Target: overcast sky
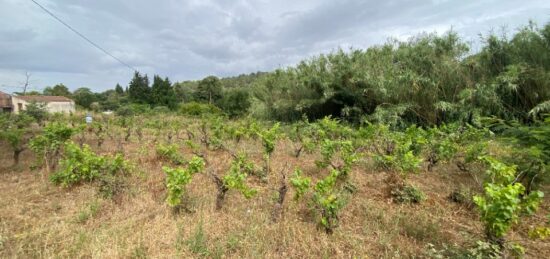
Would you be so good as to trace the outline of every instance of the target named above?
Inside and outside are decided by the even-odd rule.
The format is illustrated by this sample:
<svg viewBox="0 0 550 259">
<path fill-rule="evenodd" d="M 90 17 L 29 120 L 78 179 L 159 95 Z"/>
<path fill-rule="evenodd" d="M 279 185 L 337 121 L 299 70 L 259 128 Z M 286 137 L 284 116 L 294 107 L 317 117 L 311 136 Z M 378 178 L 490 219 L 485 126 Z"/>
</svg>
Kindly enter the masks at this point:
<svg viewBox="0 0 550 259">
<path fill-rule="evenodd" d="M 541 26 L 550 21 L 550 0 L 544 0 L 388 0 L 384 1 L 262 0 L 191 0 L 36 0 L 66 22 L 125 62 L 145 73 L 167 76 L 173 81 L 199 79 L 208 75 L 227 76 L 258 71 L 266 71 L 294 64 L 302 59 L 339 48 L 361 48 L 384 43 L 389 37 L 404 39 L 421 32 L 444 33 L 452 27 L 467 41 L 479 43 L 479 33 L 500 32 L 503 25 L 511 33 L 531 19 Z M 126 86 L 132 76 L 132 71 L 90 45 L 51 17 L 29 0 L 0 0 L 0 90 L 10 92 L 20 90 L 12 87 L 22 84 L 26 70 L 31 73 L 31 89 L 42 90 L 45 86 L 63 83 L 71 89 L 88 87 L 95 91 L 110 89 L 117 83 Z"/>
</svg>

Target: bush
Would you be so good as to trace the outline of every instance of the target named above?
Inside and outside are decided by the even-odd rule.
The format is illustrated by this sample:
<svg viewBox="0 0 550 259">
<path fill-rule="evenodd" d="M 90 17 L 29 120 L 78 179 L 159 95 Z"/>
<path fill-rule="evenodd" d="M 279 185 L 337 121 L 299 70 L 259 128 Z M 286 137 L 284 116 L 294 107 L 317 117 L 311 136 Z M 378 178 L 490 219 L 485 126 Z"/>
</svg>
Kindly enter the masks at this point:
<svg viewBox="0 0 550 259">
<path fill-rule="evenodd" d="M 166 145 L 162 144 L 157 144 L 156 149 L 157 157 L 160 159 L 169 161 L 177 165 L 180 165 L 185 163 L 185 161 L 181 154 L 180 154 L 178 149 L 179 149 L 178 145 L 174 144 L 170 144 Z"/>
<path fill-rule="evenodd" d="M 145 104 L 137 104 L 133 103 L 128 105 L 119 107 L 116 111 L 116 115 L 123 116 L 129 116 L 139 114 L 143 114 L 148 112 L 151 110 L 149 105 Z"/>
<path fill-rule="evenodd" d="M 391 194 L 394 200 L 395 201 L 401 203 L 419 203 L 424 200 L 426 199 L 425 194 L 420 190 L 413 186 L 409 185 L 405 185 L 405 186 L 391 190 Z"/>
<path fill-rule="evenodd" d="M 186 168 L 176 168 L 164 167 L 162 168 L 166 175 L 166 185 L 168 192 L 167 196 L 166 201 L 168 205 L 175 208 L 180 205 L 182 201 L 182 197 L 185 192 L 185 186 L 190 183 L 193 175 L 202 171 L 205 167 L 205 163 L 203 159 L 197 156 L 194 156 Z"/>
<path fill-rule="evenodd" d="M 242 89 L 232 89 L 234 90 L 229 90 L 225 92 L 223 97 L 218 103 L 219 107 L 230 117 L 237 117 L 246 114 L 251 105 L 249 91 Z"/>
<path fill-rule="evenodd" d="M 188 102 L 190 103 L 184 103 L 180 104 L 179 111 L 180 115 L 197 116 L 215 114 L 222 114 L 221 110 L 217 107 L 213 105 L 209 104 L 193 102 Z"/>
<path fill-rule="evenodd" d="M 29 146 L 38 156 L 42 158 L 49 170 L 55 168 L 62 148 L 67 140 L 69 140 L 76 131 L 74 128 L 71 128 L 64 124 L 55 122 L 47 125 L 43 130 L 42 134 L 35 137 L 30 141 Z"/>
<path fill-rule="evenodd" d="M 153 108 L 150 112 L 154 114 L 164 113 L 168 113 L 171 112 L 170 108 L 166 106 L 157 106 Z"/>
<path fill-rule="evenodd" d="M 484 194 L 474 196 L 474 201 L 480 211 L 481 220 L 485 225 L 485 231 L 489 241 L 502 247 L 504 244 L 504 236 L 510 229 L 513 225 L 518 223 L 521 216 L 531 215 L 538 209 L 543 197 L 543 193 L 539 191 L 534 191 L 528 194 L 525 193 L 525 187 L 520 183 L 515 182 L 517 165 L 507 165 L 491 157 L 480 157 L 487 163 L 486 180 L 484 186 Z"/>
<path fill-rule="evenodd" d="M 450 201 L 467 206 L 467 207 L 471 207 L 474 205 L 473 200 L 473 195 L 471 190 L 467 188 L 463 187 L 454 190 L 450 193 L 449 197 L 448 197 Z"/>
<path fill-rule="evenodd" d="M 70 141 L 65 147 L 64 159 L 60 161 L 61 166 L 60 170 L 51 175 L 50 180 L 55 184 L 59 184 L 65 187 L 69 187 L 85 181 L 90 182 L 108 176 L 113 176 L 121 172 L 127 171 L 128 165 L 121 155 L 117 155 L 113 158 L 105 156 L 98 155 L 93 152 L 88 145 L 85 145 L 81 148 L 76 144 Z"/>
<path fill-rule="evenodd" d="M 23 113 L 35 119 L 35 121 L 39 123 L 40 124 L 43 120 L 47 118 L 47 110 L 46 105 L 42 103 L 32 102 L 27 105 L 26 109 Z"/>
</svg>

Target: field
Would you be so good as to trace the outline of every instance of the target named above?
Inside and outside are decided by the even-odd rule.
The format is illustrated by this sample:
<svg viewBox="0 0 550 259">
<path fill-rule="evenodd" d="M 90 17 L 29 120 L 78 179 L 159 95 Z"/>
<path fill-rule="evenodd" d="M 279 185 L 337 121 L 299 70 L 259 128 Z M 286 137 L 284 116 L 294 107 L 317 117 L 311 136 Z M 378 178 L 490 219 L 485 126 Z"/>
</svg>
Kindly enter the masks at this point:
<svg viewBox="0 0 550 259">
<path fill-rule="evenodd" d="M 403 135 L 393 135 L 376 126 L 369 127 L 371 135 L 349 137 L 354 130 L 333 120 L 297 125 L 280 125 L 271 123 L 192 118 L 172 115 L 134 117 L 129 121 L 116 117 L 95 115 L 93 126 L 80 125 L 81 116 L 56 118 L 46 123 L 52 125 L 54 120 L 76 131 L 70 138 L 76 143 L 89 145 L 93 153 L 107 156 L 109 161 L 118 153 L 128 162 L 125 174 L 117 174 L 115 180 L 106 184 L 101 177 L 64 185 L 53 184 L 49 178 L 64 167 L 62 163 L 51 171 L 45 166 L 36 164 L 43 159 L 29 148 L 22 151 L 19 165 L 14 166 L 10 144 L 2 142 L 0 148 L 0 258 L 334 258 L 438 258 L 468 256 L 481 250 L 478 242 L 486 239 L 485 229 L 478 210 L 468 194 L 464 200 L 449 198 L 452 192 L 482 195 L 486 164 L 473 161 L 466 170 L 456 165 L 463 165 L 466 142 L 456 141 L 457 149 L 449 156 L 434 163 L 427 143 L 416 155 L 418 164 L 409 169 L 399 165 L 380 162 L 379 158 L 398 156 L 399 151 L 390 150 L 383 157 L 372 147 L 382 147 L 381 138 L 387 138 L 398 147 Z M 523 246 L 526 258 L 550 258 L 550 241 L 530 238 L 529 231 L 545 222 L 550 209 L 546 196 L 535 213 L 523 218 L 506 233 L 506 242 Z M 193 157 L 204 159 L 204 169 L 192 175 L 192 180 L 184 184 L 183 194 L 176 196 L 181 202 L 167 203 L 167 174 L 162 166 L 185 169 Z M 219 179 L 233 169 L 240 154 L 247 157 L 245 164 L 252 164 L 253 170 L 245 170 L 246 166 L 240 167 L 245 187 L 229 188 L 220 209 L 216 208 L 218 188 L 214 175 Z M 332 210 L 315 203 L 323 193 L 312 187 L 335 171 L 345 172 L 345 176 L 330 186 L 329 196 L 342 201 Z M 510 149 L 497 138 L 486 138 L 487 153 L 496 157 L 505 157 Z M 302 170 L 302 178 L 311 177 L 311 187 L 301 198 L 294 199 L 298 188 L 290 182 L 300 178 L 295 175 L 296 167 Z M 395 187 L 411 186 L 423 193 L 423 200 L 395 194 Z M 328 156 L 328 166 L 318 162 L 326 161 L 324 146 L 336 143 L 336 150 Z M 296 129 L 318 129 L 313 133 L 303 132 L 297 136 Z M 175 147 L 177 152 L 161 151 L 162 147 Z M 326 140 L 312 136 L 308 143 L 304 136 L 323 135 Z M 228 129 L 243 130 L 242 134 L 230 133 Z M 269 140 L 273 140 L 273 151 L 269 153 Z M 109 195 L 102 195 L 105 186 L 110 189 Z M 513 249 L 507 249 L 506 255 L 514 255 Z M 347 155 L 354 157 L 348 167 Z M 304 146 L 297 158 L 300 143 Z M 353 148 L 346 149 L 348 141 Z"/>
</svg>

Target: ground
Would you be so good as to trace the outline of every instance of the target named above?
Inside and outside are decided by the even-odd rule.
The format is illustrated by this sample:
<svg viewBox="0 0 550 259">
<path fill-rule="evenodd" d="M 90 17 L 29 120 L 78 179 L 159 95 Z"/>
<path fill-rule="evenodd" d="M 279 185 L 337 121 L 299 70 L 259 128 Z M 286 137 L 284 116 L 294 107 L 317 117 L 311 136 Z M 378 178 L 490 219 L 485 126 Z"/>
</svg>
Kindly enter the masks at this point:
<svg viewBox="0 0 550 259">
<path fill-rule="evenodd" d="M 214 210 L 216 186 L 205 173 L 196 175 L 188 186 L 186 203 L 189 211 L 176 213 L 165 203 L 165 176 L 161 169 L 163 162 L 156 159 L 154 137 L 139 142 L 134 136 L 124 146 L 125 156 L 135 166 L 132 174 L 126 178 L 124 192 L 113 199 L 105 199 L 98 196 L 96 184 L 84 184 L 71 188 L 57 187 L 50 182 L 42 169 L 29 169 L 36 159 L 29 149 L 22 154 L 22 164 L 12 167 L 11 153 L 7 144 L 1 147 L 0 162 L 0 258 L 194 258 L 199 257 L 222 258 L 399 258 L 426 257 L 430 244 L 439 249 L 466 249 L 485 237 L 476 209 L 452 202 L 447 198 L 453 190 L 461 186 L 471 187 L 476 185 L 468 174 L 462 172 L 452 163 L 439 165 L 430 172 L 425 170 L 407 180 L 426 194 L 427 200 L 419 204 L 396 204 L 388 195 L 385 181 L 391 173 L 375 169 L 367 158 L 362 160 L 355 166 L 350 180 L 357 189 L 340 215 L 340 225 L 331 236 L 318 229 L 304 202 L 293 201 L 294 191 L 291 187 L 285 201 L 282 218 L 273 224 L 272 215 L 281 172 L 285 167 L 288 176 L 295 167 L 301 167 L 306 174 L 316 179 L 325 174 L 314 167 L 315 155 L 306 154 L 298 159 L 293 157 L 291 145 L 287 140 L 280 140 L 271 159 L 273 172 L 265 183 L 252 176 L 248 182 L 259 190 L 258 195 L 249 200 L 231 190 L 221 211 Z M 512 230 L 506 239 L 518 242 L 526 248 L 526 258 L 550 258 L 550 241 L 528 240 L 527 231 L 538 222 L 543 222 L 549 210 L 547 199 L 542 208 L 534 217 L 528 218 Z M 207 171 L 222 174 L 229 168 L 230 155 L 222 151 L 207 151 Z M 86 140 L 97 153 L 114 154 L 117 145 L 110 140 L 98 148 L 91 134 Z M 255 162 L 261 164 L 261 147 L 259 143 L 245 142 L 244 146 Z M 181 148 L 187 159 L 191 157 L 190 150 Z"/>
</svg>

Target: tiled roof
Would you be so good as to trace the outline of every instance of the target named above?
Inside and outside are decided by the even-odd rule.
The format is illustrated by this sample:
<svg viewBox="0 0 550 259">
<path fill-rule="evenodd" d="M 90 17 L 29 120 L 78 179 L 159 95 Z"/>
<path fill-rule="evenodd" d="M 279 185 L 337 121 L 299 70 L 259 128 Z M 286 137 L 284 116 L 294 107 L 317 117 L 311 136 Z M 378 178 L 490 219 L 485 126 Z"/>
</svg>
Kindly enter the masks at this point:
<svg viewBox="0 0 550 259">
<path fill-rule="evenodd" d="M 55 102 L 72 102 L 72 100 L 66 97 L 62 96 L 46 96 L 32 95 L 29 95 L 25 96 L 16 96 L 16 98 L 18 98 L 28 102 L 40 102 L 44 103 Z"/>
</svg>

